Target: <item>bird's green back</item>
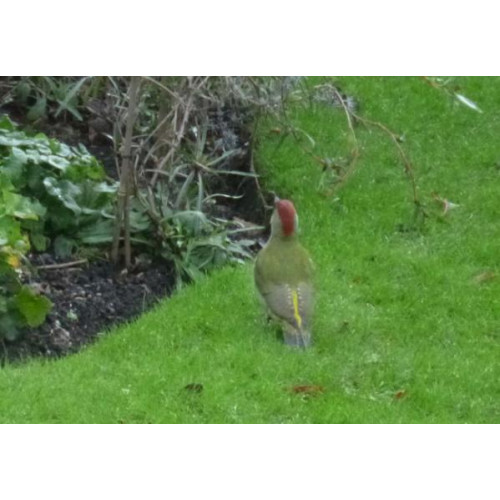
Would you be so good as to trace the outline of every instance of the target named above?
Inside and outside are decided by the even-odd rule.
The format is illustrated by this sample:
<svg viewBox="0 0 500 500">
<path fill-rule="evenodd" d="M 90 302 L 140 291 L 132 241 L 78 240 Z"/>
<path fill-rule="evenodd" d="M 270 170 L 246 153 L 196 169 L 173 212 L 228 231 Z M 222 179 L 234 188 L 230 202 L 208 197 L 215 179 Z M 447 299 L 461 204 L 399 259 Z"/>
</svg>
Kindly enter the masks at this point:
<svg viewBox="0 0 500 500">
<path fill-rule="evenodd" d="M 272 238 L 264 248 L 260 252 L 257 257 L 255 268 L 255 278 L 257 286 L 262 290 L 269 284 L 280 284 L 284 283 L 295 286 L 302 282 L 310 282 L 312 279 L 312 265 L 308 253 L 299 242 L 297 238 Z"/>
</svg>

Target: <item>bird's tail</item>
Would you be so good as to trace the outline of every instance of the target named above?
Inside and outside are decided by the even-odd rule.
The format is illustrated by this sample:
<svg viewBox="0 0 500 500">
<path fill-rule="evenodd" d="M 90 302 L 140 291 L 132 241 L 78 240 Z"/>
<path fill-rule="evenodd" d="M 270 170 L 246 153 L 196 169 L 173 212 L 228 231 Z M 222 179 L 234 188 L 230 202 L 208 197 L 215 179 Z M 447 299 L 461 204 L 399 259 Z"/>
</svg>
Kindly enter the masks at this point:
<svg viewBox="0 0 500 500">
<path fill-rule="evenodd" d="M 283 333 L 284 339 L 285 344 L 295 347 L 306 348 L 310 346 L 312 342 L 311 332 L 302 328 L 296 328 L 291 325 L 287 325 L 284 329 Z"/>
</svg>

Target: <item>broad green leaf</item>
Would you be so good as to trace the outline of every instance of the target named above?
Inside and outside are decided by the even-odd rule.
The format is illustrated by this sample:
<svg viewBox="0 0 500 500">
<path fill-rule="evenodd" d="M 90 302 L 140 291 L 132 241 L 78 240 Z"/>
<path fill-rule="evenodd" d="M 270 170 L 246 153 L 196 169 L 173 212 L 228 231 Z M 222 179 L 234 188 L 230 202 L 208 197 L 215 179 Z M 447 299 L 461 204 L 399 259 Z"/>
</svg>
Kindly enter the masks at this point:
<svg viewBox="0 0 500 500">
<path fill-rule="evenodd" d="M 15 303 L 20 312 L 23 316 L 26 322 L 30 327 L 34 327 L 38 326 L 44 322 L 47 314 L 52 309 L 52 304 L 50 300 L 44 296 L 36 294 L 32 289 L 27 286 L 23 286 L 15 298 Z"/>
<path fill-rule="evenodd" d="M 56 154 L 60 156 L 67 156 L 67 154 L 62 154 L 62 149 L 63 143 L 61 143 L 55 139 L 53 139 L 49 138 L 48 145 L 51 151 L 51 154 Z M 69 146 L 68 146 L 64 144 L 64 145 L 69 153 Z"/>
<path fill-rule="evenodd" d="M 17 147 L 12 147 L 9 157 L 2 161 L 0 159 L 0 164 L 2 171 L 14 184 L 18 184 L 22 179 L 24 167 L 28 163 L 27 157 L 23 150 Z"/>
<path fill-rule="evenodd" d="M 30 234 L 30 240 L 32 244 L 36 251 L 41 252 L 45 251 L 47 248 L 50 241 L 47 237 L 40 233 L 36 233 L 32 232 Z"/>
<path fill-rule="evenodd" d="M 3 216 L 0 216 L 0 245 L 9 245 L 14 246 L 17 241 L 22 240 L 22 236 L 20 227 L 20 223 L 13 218 L 4 214 Z"/>
<path fill-rule="evenodd" d="M 48 177 L 44 179 L 43 183 L 48 193 L 59 200 L 76 215 L 81 214 L 82 210 L 75 198 L 81 194 L 81 188 L 69 181 L 64 180 L 60 181 L 52 177 Z"/>
<path fill-rule="evenodd" d="M 11 131 L 15 130 L 15 125 L 7 115 L 1 115 L 0 118 L 0 130 Z"/>
<path fill-rule="evenodd" d="M 151 226 L 151 220 L 145 213 L 135 210 L 131 210 L 130 215 L 130 221 L 131 231 L 135 232 L 148 230 Z"/>
<path fill-rule="evenodd" d="M 22 133 L 17 132 L 6 134 L 6 132 L 0 129 L 0 146 L 12 147 L 19 146 L 31 146 L 34 144 L 33 140 L 28 138 Z"/>
<path fill-rule="evenodd" d="M 102 166 L 95 158 L 88 155 L 81 156 L 73 156 L 69 158 L 72 163 L 65 172 L 65 178 L 74 182 L 80 182 L 87 179 L 97 181 L 102 181 L 105 177 L 105 172 Z"/>
<path fill-rule="evenodd" d="M 97 212 L 109 204 L 112 198 L 108 195 L 111 193 L 115 193 L 118 185 L 112 186 L 108 185 L 105 183 L 96 184 L 94 181 L 86 180 L 78 184 L 81 190 L 79 195 L 75 197 L 83 213 L 91 214 Z"/>
<path fill-rule="evenodd" d="M 28 161 L 38 164 L 43 160 L 43 158 L 39 151 L 36 149 L 30 148 L 25 150 L 26 156 Z"/>
<path fill-rule="evenodd" d="M 86 227 L 78 232 L 78 236 L 79 240 L 86 244 L 92 245 L 93 244 L 97 244 L 108 243 L 113 240 L 114 220 L 107 220 L 101 220 L 93 224 Z"/>
<path fill-rule="evenodd" d="M 104 182 L 100 182 L 102 183 L 94 184 L 94 185 L 93 189 L 98 192 L 101 193 L 116 193 L 118 190 L 119 184 L 118 182 L 111 184 Z"/>
<path fill-rule="evenodd" d="M 37 134 L 37 135 L 34 141 L 34 146 L 39 152 L 41 154 L 45 157 L 46 156 L 50 156 L 52 153 L 49 142 L 49 139 L 44 135 Z"/>
<path fill-rule="evenodd" d="M 3 201 L 5 205 L 6 214 L 22 219 L 36 220 L 40 216 L 45 215 L 46 209 L 37 201 L 32 201 L 29 199 L 13 192 L 3 191 Z"/>
<path fill-rule="evenodd" d="M 71 164 L 69 160 L 60 156 L 50 155 L 47 159 L 47 163 L 48 163 L 52 166 L 64 172 Z"/>
</svg>

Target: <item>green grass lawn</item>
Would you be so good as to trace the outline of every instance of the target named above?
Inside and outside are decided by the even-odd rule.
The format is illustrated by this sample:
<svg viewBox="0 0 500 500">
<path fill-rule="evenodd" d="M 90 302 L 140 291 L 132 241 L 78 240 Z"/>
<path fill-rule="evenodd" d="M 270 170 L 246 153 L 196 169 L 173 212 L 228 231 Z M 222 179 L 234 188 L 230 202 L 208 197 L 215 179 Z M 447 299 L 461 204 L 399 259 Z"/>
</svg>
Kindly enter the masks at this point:
<svg viewBox="0 0 500 500">
<path fill-rule="evenodd" d="M 287 348 L 276 339 L 275 327 L 267 324 L 254 290 L 251 265 L 221 270 L 176 294 L 133 323 L 116 329 L 80 353 L 58 361 L 36 361 L 0 370 L 0 422 L 175 423 L 295 423 L 500 422 L 500 280 L 499 271 L 500 243 L 500 78 L 470 78 L 457 80 L 464 94 L 478 104 L 484 113 L 475 112 L 417 78 L 338 78 L 343 90 L 359 99 L 361 116 L 382 122 L 405 138 L 402 144 L 413 164 L 421 198 L 431 214 L 420 231 L 412 230 L 412 192 L 393 144 L 380 130 L 356 127 L 363 153 L 353 176 L 335 195 L 325 197 L 321 167 L 287 138 L 278 148 L 279 138 L 262 128 L 259 164 L 265 186 L 294 200 L 300 217 L 302 240 L 316 263 L 317 303 L 313 333 L 315 346 L 304 352 Z M 317 107 L 295 112 L 294 121 L 316 139 L 318 156 L 342 157 L 349 147 L 343 111 Z M 303 384 L 321 385 L 325 392 L 309 397 L 292 393 L 290 387 Z M 432 193 L 460 205 L 443 217 Z M 204 384 L 202 393 L 183 389 L 189 383 Z"/>
</svg>

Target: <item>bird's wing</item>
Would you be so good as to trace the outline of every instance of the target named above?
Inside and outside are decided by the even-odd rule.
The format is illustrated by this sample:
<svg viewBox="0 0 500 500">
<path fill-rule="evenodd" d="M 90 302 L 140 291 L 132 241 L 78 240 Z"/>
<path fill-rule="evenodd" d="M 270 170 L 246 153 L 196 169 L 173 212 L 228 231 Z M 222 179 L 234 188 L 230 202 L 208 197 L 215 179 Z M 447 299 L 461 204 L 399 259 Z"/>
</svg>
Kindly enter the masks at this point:
<svg viewBox="0 0 500 500">
<path fill-rule="evenodd" d="M 273 314 L 299 330 L 306 330 L 308 329 L 313 307 L 313 289 L 311 285 L 306 283 L 300 283 L 294 287 L 284 284 L 274 284 L 263 289 L 261 293 L 267 305 Z"/>
</svg>

